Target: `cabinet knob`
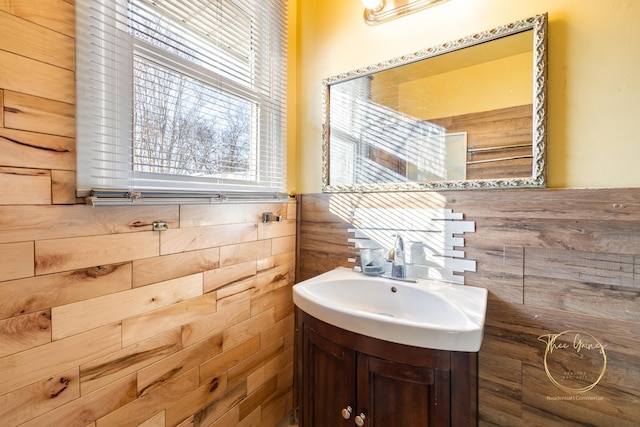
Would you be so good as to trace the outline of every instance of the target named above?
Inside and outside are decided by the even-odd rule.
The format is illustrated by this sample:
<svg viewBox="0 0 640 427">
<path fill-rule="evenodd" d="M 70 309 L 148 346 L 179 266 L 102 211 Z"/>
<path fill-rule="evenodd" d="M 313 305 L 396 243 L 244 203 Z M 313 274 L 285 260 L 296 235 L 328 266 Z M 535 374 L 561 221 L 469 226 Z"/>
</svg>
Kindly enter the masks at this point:
<svg viewBox="0 0 640 427">
<path fill-rule="evenodd" d="M 361 414 L 355 417 L 355 424 L 359 427 L 363 427 L 365 422 L 365 416 L 362 412 Z"/>
<path fill-rule="evenodd" d="M 343 418 L 346 419 L 350 419 L 351 415 L 353 410 L 351 406 L 347 406 L 347 407 L 342 409 L 341 413 Z"/>
</svg>

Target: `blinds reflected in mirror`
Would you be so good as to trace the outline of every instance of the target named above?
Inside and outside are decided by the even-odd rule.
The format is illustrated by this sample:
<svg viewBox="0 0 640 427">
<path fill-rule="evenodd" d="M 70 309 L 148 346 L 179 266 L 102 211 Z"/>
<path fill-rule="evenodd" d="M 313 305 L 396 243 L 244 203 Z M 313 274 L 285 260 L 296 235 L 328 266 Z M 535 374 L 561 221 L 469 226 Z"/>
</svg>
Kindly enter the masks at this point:
<svg viewBox="0 0 640 427">
<path fill-rule="evenodd" d="M 429 180 L 457 179 L 448 170 L 445 128 L 424 120 L 419 119 L 374 102 L 370 95 L 370 79 L 362 78 L 342 82 L 333 86 L 331 90 L 330 131 L 330 181 L 332 185 L 348 185 L 371 184 L 379 182 L 413 182 Z"/>
</svg>

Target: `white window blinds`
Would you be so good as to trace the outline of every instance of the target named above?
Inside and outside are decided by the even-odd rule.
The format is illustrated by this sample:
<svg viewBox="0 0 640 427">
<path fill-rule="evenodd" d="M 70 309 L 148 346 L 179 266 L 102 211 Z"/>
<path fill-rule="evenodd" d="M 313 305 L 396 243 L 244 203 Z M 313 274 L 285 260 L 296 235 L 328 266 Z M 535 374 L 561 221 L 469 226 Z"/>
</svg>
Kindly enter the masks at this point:
<svg viewBox="0 0 640 427">
<path fill-rule="evenodd" d="M 286 97 L 286 2 L 274 0 L 76 0 L 77 50 L 78 190 L 80 196 L 91 190 L 115 190 L 113 194 L 136 195 L 135 201 L 149 197 L 185 197 L 204 194 L 213 199 L 220 199 L 215 194 L 243 193 L 239 198 L 246 199 L 248 194 L 281 193 L 286 189 L 285 105 Z"/>
</svg>

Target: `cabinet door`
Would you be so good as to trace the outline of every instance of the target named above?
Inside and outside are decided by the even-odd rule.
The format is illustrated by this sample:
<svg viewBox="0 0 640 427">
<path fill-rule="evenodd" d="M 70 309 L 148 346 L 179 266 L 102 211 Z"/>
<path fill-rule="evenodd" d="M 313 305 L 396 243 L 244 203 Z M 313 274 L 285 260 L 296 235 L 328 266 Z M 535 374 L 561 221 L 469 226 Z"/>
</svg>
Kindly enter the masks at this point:
<svg viewBox="0 0 640 427">
<path fill-rule="evenodd" d="M 438 427 L 450 425 L 449 371 L 397 363 L 365 355 L 358 354 L 358 377 L 357 381 L 358 403 L 356 415 L 365 414 L 365 427 L 380 427 L 401 426 L 422 427 L 420 426 Z"/>
<path fill-rule="evenodd" d="M 353 415 L 348 419 L 343 418 L 341 410 L 351 407 L 355 412 L 355 382 L 356 376 L 355 351 L 329 341 L 307 325 L 305 325 L 303 334 L 304 350 L 303 358 L 304 362 L 302 406 L 303 427 L 327 427 L 354 426 Z"/>
</svg>

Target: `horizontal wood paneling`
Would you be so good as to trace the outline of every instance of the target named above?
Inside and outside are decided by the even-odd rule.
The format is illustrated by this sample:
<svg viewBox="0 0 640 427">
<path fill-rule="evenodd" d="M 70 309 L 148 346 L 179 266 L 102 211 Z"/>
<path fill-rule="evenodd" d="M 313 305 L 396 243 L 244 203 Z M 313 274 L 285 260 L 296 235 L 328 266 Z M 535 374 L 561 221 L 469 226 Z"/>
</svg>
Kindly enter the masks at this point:
<svg viewBox="0 0 640 427">
<path fill-rule="evenodd" d="M 74 39 L 38 24 L 32 23 L 21 18 L 7 13 L 0 12 L 0 49 L 56 66 L 70 70 L 74 70 Z M 47 43 L 41 42 L 47 39 Z"/>
<path fill-rule="evenodd" d="M 256 264 L 256 260 L 250 260 L 245 262 L 231 265 L 208 271 L 204 273 L 204 285 L 205 293 L 225 287 L 237 282 L 249 280 L 254 278 L 257 272 Z"/>
<path fill-rule="evenodd" d="M 28 421 L 80 397 L 78 368 L 72 368 L 72 369 L 50 377 L 45 380 L 17 390 L 0 397 L 0 418 L 6 426 L 11 426 L 18 425 L 24 422 Z"/>
<path fill-rule="evenodd" d="M 509 220 L 558 220 L 579 221 L 596 219 L 595 213 L 602 216 L 597 217 L 601 226 L 608 226 L 609 221 L 622 222 L 636 222 L 640 203 L 640 199 L 635 189 L 582 189 L 578 190 L 564 189 L 547 189 L 543 190 L 505 190 L 484 192 L 468 191 L 450 192 L 446 193 L 446 202 L 447 206 L 474 218 Z"/>
<path fill-rule="evenodd" d="M 201 381 L 210 378 L 214 378 L 219 376 L 224 372 L 226 372 L 237 365 L 242 361 L 248 360 L 250 356 L 258 353 L 260 349 L 260 336 L 255 336 L 247 340 L 223 353 L 212 358 L 203 363 L 200 368 L 200 373 Z"/>
<path fill-rule="evenodd" d="M 112 323 L 121 322 L 125 319 L 169 306 L 173 306 L 178 303 L 202 295 L 202 274 L 195 274 L 143 287 L 115 293 L 58 307 L 52 308 L 52 338 L 56 340 L 88 330 Z M 123 341 L 125 336 L 123 330 Z"/>
<path fill-rule="evenodd" d="M 215 312 L 200 316 L 183 326 L 183 345 L 187 346 L 198 342 L 206 338 L 210 335 L 221 333 L 230 327 L 245 321 L 251 317 L 249 297 L 242 300 L 220 308 Z"/>
<path fill-rule="evenodd" d="M 288 253 L 294 253 L 296 248 L 296 242 L 295 235 L 290 235 L 288 236 L 280 237 L 272 239 L 272 252 L 274 255 Z"/>
<path fill-rule="evenodd" d="M 99 417 L 96 423 L 96 427 L 125 426 L 135 426 L 144 421 L 151 415 L 163 410 L 194 390 L 198 388 L 199 384 L 198 375 L 198 369 L 194 368 L 181 375 L 169 380 L 156 389 L 136 399 L 132 399 L 128 404 L 121 405 L 115 410 L 109 412 L 105 415 Z M 135 397 L 135 389 L 133 393 Z"/>
<path fill-rule="evenodd" d="M 491 248 L 470 247 L 466 243 L 465 250 L 465 257 L 475 260 L 482 267 L 473 273 L 469 273 L 469 277 L 473 276 L 474 285 L 486 288 L 494 295 L 502 300 L 517 303 L 522 303 L 524 299 L 524 248 L 507 246 Z"/>
<path fill-rule="evenodd" d="M 289 218 L 291 215 L 287 207 L 290 203 L 258 203 L 252 204 L 242 205 L 240 209 L 230 210 L 224 205 L 186 205 L 182 207 L 180 227 L 199 227 L 212 225 L 233 224 L 257 222 L 261 221 L 263 212 L 272 212 L 278 215 L 282 215 L 284 219 L 295 219 L 295 217 Z"/>
<path fill-rule="evenodd" d="M 96 391 L 96 392 L 85 395 L 27 422 L 22 426 L 35 427 L 40 427 L 44 425 L 63 425 L 73 427 L 89 426 L 92 420 L 105 416 L 117 410 L 135 399 L 135 374 L 131 374 L 126 377 Z"/>
<path fill-rule="evenodd" d="M 138 259 L 148 258 L 159 255 L 159 232 L 140 232 L 136 233 L 130 233 L 63 239 L 37 241 L 35 249 L 36 274 L 39 275 L 79 269 L 105 264 L 113 264 Z"/>
<path fill-rule="evenodd" d="M 257 225 L 255 221 L 254 223 L 247 223 L 224 225 L 205 226 L 194 228 L 188 228 L 170 229 L 162 233 L 161 246 L 161 254 L 163 255 L 196 250 L 220 246 L 222 245 L 255 241 L 257 237 Z"/>
<path fill-rule="evenodd" d="M 187 252 L 171 255 L 135 260 L 133 263 L 134 268 L 133 285 L 137 287 L 174 278 L 216 269 L 219 265 L 219 260 L 220 248 L 216 247 L 197 251 Z"/>
<path fill-rule="evenodd" d="M 286 364 L 293 347 L 291 286 L 294 280 L 295 248 L 295 229 L 279 223 L 273 238 L 258 239 L 258 222 L 188 227 L 188 236 L 197 236 L 200 228 L 214 238 L 205 241 L 213 247 L 161 256 L 159 250 L 165 232 L 153 232 L 144 217 L 148 208 L 89 208 L 85 206 L 45 207 L 0 207 L 0 217 L 10 223 L 15 213 L 16 223 L 27 224 L 25 236 L 35 240 L 21 244 L 37 259 L 30 258 L 31 268 L 38 266 L 36 276 L 0 281 L 0 296 L 11 302 L 0 309 L 0 335 L 11 343 L 0 350 L 0 370 L 12 365 L 21 367 L 4 382 L 0 397 L 24 388 L 27 397 L 49 375 L 76 367 L 79 392 L 73 395 L 61 391 L 61 398 L 44 406 L 53 420 L 70 419 L 70 425 L 86 425 L 91 418 L 99 425 L 131 425 L 151 420 L 157 411 L 168 411 L 164 421 L 172 424 L 201 412 L 201 416 L 214 421 L 230 413 L 268 425 L 275 424 L 292 406 L 292 364 Z M 208 378 L 193 375 L 199 371 L 206 373 L 211 360 L 228 355 L 235 362 Z M 44 415 L 36 412 L 21 415 L 30 426 L 42 423 Z M 16 225 L 0 233 L 7 240 L 20 235 Z M 173 230 L 179 230 L 178 216 L 168 209 L 169 217 L 176 218 Z M 103 410 L 93 406 L 99 404 L 89 396 L 105 400 Z M 79 405 L 89 407 L 89 413 L 76 414 Z M 224 230 L 228 238 L 215 236 L 212 230 Z M 233 381 L 230 389 L 225 383 L 231 368 Z M 250 396 L 251 400 L 240 410 L 233 409 Z M 129 387 L 133 373 L 136 392 L 132 394 Z M 232 409 L 222 414 L 216 409 L 226 405 Z M 54 221 L 64 221 L 67 227 L 54 227 Z M 247 392 L 247 381 L 251 374 L 252 390 Z M 124 392 L 128 399 L 110 399 Z M 246 348 L 250 353 L 237 353 L 237 348 Z M 153 247 L 153 253 L 145 253 L 145 247 Z M 235 418 L 231 425 L 240 424 L 242 420 Z M 101 346 L 95 345 L 94 339 L 101 339 Z M 211 393 L 212 381 L 218 386 Z M 77 352 L 78 345 L 86 350 Z"/>
<path fill-rule="evenodd" d="M 106 207 L 98 209 L 90 206 L 27 206 L 0 206 L 0 243 L 33 240 L 43 240 L 126 233 L 152 230 L 152 223 L 157 220 L 167 221 L 169 228 L 177 227 L 180 206 L 164 206 L 142 207 Z"/>
<path fill-rule="evenodd" d="M 256 315 L 223 331 L 223 351 L 232 348 L 253 336 L 258 335 L 262 331 L 275 323 L 275 308 L 273 308 L 268 311 L 263 312 Z"/>
<path fill-rule="evenodd" d="M 216 290 L 216 294 L 221 307 L 224 307 L 237 301 L 245 298 L 250 295 L 252 296 L 257 294 L 257 278 L 251 278 L 246 280 L 237 282 L 231 285 L 225 286 Z"/>
<path fill-rule="evenodd" d="M 62 273 L 0 282 L 0 300 L 4 302 L 0 306 L 0 319 L 11 317 L 85 300 L 131 288 L 131 263 L 108 265 Z"/>
<path fill-rule="evenodd" d="M 292 407 L 292 305 L 291 288 L 294 280 L 296 202 L 165 206 L 92 207 L 79 204 L 75 194 L 76 149 L 75 145 L 74 0 L 0 0 L 0 215 L 0 425 L 101 427 L 106 426 L 274 426 Z M 261 224 L 262 212 L 275 212 L 286 220 L 281 223 Z M 152 232 L 153 221 L 167 221 L 169 231 Z"/>
<path fill-rule="evenodd" d="M 0 167 L 0 186 L 3 190 L 0 193 L 0 205 L 20 205 L 24 204 L 39 205 L 37 204 L 46 205 L 51 203 L 51 173 L 49 170 L 18 168 L 12 168 Z"/>
<path fill-rule="evenodd" d="M 166 426 L 176 426 L 182 420 L 190 414 L 194 413 L 200 408 L 208 406 L 213 402 L 220 399 L 226 393 L 228 385 L 227 380 L 227 375 L 225 374 L 212 380 L 208 383 L 204 383 L 168 407 L 166 411 Z"/>
<path fill-rule="evenodd" d="M 552 250 L 532 248 L 527 248 L 525 252 L 527 261 L 525 268 L 525 304 L 534 305 L 602 317 L 640 322 L 640 312 L 636 309 L 640 299 L 640 255 L 618 254 Z"/>
<path fill-rule="evenodd" d="M 532 158 L 532 108 L 530 104 L 483 112 L 466 114 L 458 116 L 434 119 L 429 121 L 446 127 L 446 133 L 467 132 L 467 160 L 466 179 L 482 179 L 527 177 L 531 176 Z M 500 148 L 513 146 L 522 146 L 519 148 Z"/>
<path fill-rule="evenodd" d="M 231 385 L 231 386 L 246 381 L 246 377 L 255 371 L 259 367 L 272 360 L 286 350 L 284 337 L 282 337 L 277 340 L 262 348 L 245 359 L 239 361 L 232 367 L 228 368 L 228 379 Z"/>
<path fill-rule="evenodd" d="M 27 277 L 34 275 L 34 259 L 33 250 L 34 246 L 32 242 L 21 242 L 19 243 L 14 243 L 0 244 L 0 281 L 9 280 Z M 0 289 L 2 287 L 0 283 Z"/>
<path fill-rule="evenodd" d="M 118 350 L 121 348 L 121 328 L 117 323 L 96 329 L 61 340 L 56 341 L 25 351 L 9 355 L 0 359 L 0 370 L 3 374 L 3 380 L 0 384 L 0 395 L 10 392 L 56 374 Z"/>
<path fill-rule="evenodd" d="M 216 405 L 209 405 L 206 410 L 200 412 L 198 418 L 188 422 L 195 424 L 215 426 L 228 426 L 235 425 L 236 420 L 240 419 L 240 412 L 239 405 L 234 406 L 235 402 L 241 401 L 247 397 L 246 384 L 242 383 L 228 389 L 218 400 Z M 242 423 L 236 426 L 246 426 L 259 425 L 264 420 L 259 409 L 255 412 L 244 418 Z"/>
<path fill-rule="evenodd" d="M 166 418 L 164 410 L 163 412 L 160 412 L 138 425 L 140 427 L 163 427 L 165 426 Z"/>
<path fill-rule="evenodd" d="M 128 345 L 147 337 L 151 337 L 169 330 L 175 327 L 180 327 L 217 311 L 217 296 L 214 294 L 208 294 L 176 302 L 160 309 L 129 317 L 123 321 L 123 344 Z M 201 276 L 198 279 L 198 285 L 201 286 Z"/>
<path fill-rule="evenodd" d="M 3 73 L 0 73 L 0 88 L 10 91 L 69 104 L 74 104 L 75 99 L 74 76 L 73 71 L 60 68 L 56 66 L 40 62 L 36 60 L 0 50 L 0 61 L 3 65 Z M 5 99 L 5 112 L 7 107 Z M 5 127 L 7 125 L 5 116 Z"/>
<path fill-rule="evenodd" d="M 51 342 L 51 315 L 49 310 L 23 315 L 0 321 L 0 357 L 16 353 Z"/>
<path fill-rule="evenodd" d="M 51 182 L 52 186 L 51 190 L 52 194 L 52 204 L 76 204 L 76 199 L 75 187 L 76 179 L 75 172 L 71 171 L 67 171 L 51 170 Z"/>
<path fill-rule="evenodd" d="M 258 226 L 258 239 L 271 239 L 280 237 L 289 236 L 295 234 L 296 226 L 295 221 L 290 221 L 284 220 L 281 222 L 270 222 L 265 224 L 261 223 Z"/>
<path fill-rule="evenodd" d="M 271 240 L 260 240 L 251 242 L 225 246 L 220 249 L 220 266 L 228 266 L 241 263 L 248 261 L 266 257 L 271 254 Z"/>
<path fill-rule="evenodd" d="M 3 0 L 0 4 L 0 10 L 16 16 L 28 21 L 71 37 L 75 36 L 74 13 L 73 0 L 69 1 L 59 0 L 40 0 L 36 3 L 19 0 Z"/>
<path fill-rule="evenodd" d="M 406 207 L 445 205 L 475 224 L 475 232 L 465 234 L 465 257 L 477 260 L 477 271 L 465 273 L 465 285 L 485 287 L 490 291 L 483 345 L 479 354 L 479 426 L 564 426 L 569 425 L 634 426 L 640 417 L 640 375 L 635 368 L 640 364 L 640 339 L 636 331 L 640 322 L 637 312 L 640 245 L 640 189 L 623 189 L 507 190 L 362 194 L 317 194 L 301 196 L 299 219 L 299 281 L 345 264 L 350 251 L 345 231 L 351 226 L 350 209 L 355 206 Z M 546 373 L 544 364 L 545 344 L 538 337 L 570 330 L 592 334 L 605 344 L 607 357 L 606 372 L 594 389 L 575 398 L 553 385 Z M 569 401 L 553 399 L 558 396 L 568 396 Z"/>
<path fill-rule="evenodd" d="M 85 395 L 139 370 L 178 352 L 182 348 L 180 328 L 175 328 L 165 333 L 159 334 L 146 340 L 141 340 L 130 346 L 123 345 L 124 349 L 93 360 L 80 366 L 80 381 L 81 393 Z"/>
<path fill-rule="evenodd" d="M 243 401 L 240 405 L 240 417 L 243 418 L 251 414 L 253 410 L 259 407 L 261 402 L 267 397 L 271 395 L 277 391 L 277 377 L 271 376 L 269 380 L 264 383 L 259 387 L 245 399 Z"/>
<path fill-rule="evenodd" d="M 161 385 L 170 379 L 201 365 L 206 361 L 211 359 L 222 352 L 221 341 L 221 334 L 214 334 L 194 345 L 186 347 L 170 356 L 165 358 L 138 371 L 138 377 L 137 384 L 139 396 L 147 393 Z"/>
<path fill-rule="evenodd" d="M 48 168 L 59 170 L 76 170 L 75 140 L 72 138 L 24 131 L 0 127 L 0 149 L 3 155 L 0 161 L 1 166 Z"/>
</svg>

